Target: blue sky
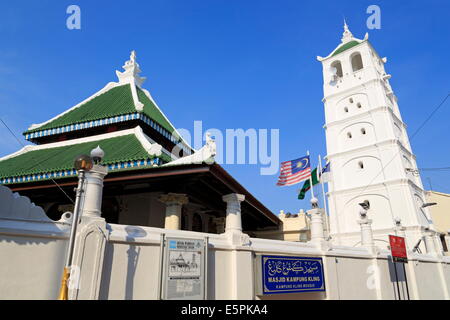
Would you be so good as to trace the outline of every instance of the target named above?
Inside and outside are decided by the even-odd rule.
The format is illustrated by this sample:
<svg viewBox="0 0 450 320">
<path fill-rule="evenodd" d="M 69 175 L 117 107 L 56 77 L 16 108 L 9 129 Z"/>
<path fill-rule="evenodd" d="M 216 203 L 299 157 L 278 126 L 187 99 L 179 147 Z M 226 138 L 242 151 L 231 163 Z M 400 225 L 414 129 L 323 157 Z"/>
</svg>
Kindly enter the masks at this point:
<svg viewBox="0 0 450 320">
<path fill-rule="evenodd" d="M 83 100 L 111 81 L 116 81 L 115 70 L 120 70 L 132 49 L 136 50 L 143 74 L 149 79 L 144 84 L 176 127 L 192 129 L 194 120 L 202 120 L 204 128 L 231 128 L 280 129 L 280 161 L 296 159 L 310 150 L 313 159 L 326 154 L 325 143 L 321 64 L 315 60 L 317 55 L 326 56 L 340 43 L 344 15 L 355 37 L 361 38 L 368 31 L 372 43 L 380 55 L 388 58 L 386 69 L 392 76 L 391 83 L 398 98 L 401 113 L 411 135 L 449 92 L 450 8 L 448 1 L 244 1 L 230 0 L 188 1 L 184 0 L 138 1 L 76 1 L 3 1 L 0 6 L 0 115 L 18 136 L 31 124 L 45 121 Z M 276 214 L 281 209 L 292 212 L 309 207 L 307 201 L 296 200 L 296 191 L 301 185 L 280 188 L 275 186 L 277 176 L 260 176 L 260 165 L 224 165 L 226 169 L 242 184 Z M 411 142 L 419 168 L 450 167 L 450 151 L 447 132 L 450 115 L 450 100 L 439 111 Z M 450 193 L 450 171 L 442 172 L 423 172 L 423 184 L 428 188 L 430 178 L 434 189 Z M 75 3 L 81 7 L 81 30 L 67 30 L 66 25 L 66 7 Z M 14 152 L 22 146 L 1 126 L 0 156 Z M 373 4 L 381 7 L 381 30 L 367 30 L 366 23 L 368 6 Z"/>
</svg>

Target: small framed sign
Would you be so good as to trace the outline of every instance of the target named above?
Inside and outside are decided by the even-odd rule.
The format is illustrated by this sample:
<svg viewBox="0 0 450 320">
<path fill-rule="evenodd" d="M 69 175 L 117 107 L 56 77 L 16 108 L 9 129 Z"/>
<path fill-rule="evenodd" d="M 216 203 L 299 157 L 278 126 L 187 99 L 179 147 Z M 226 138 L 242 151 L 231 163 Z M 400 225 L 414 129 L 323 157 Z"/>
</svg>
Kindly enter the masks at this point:
<svg viewBox="0 0 450 320">
<path fill-rule="evenodd" d="M 163 291 L 162 298 L 165 300 L 201 300 L 205 299 L 205 283 L 206 265 L 205 261 L 207 252 L 205 248 L 207 241 L 202 239 L 172 238 L 165 238 L 164 252 L 163 275 Z"/>
</svg>

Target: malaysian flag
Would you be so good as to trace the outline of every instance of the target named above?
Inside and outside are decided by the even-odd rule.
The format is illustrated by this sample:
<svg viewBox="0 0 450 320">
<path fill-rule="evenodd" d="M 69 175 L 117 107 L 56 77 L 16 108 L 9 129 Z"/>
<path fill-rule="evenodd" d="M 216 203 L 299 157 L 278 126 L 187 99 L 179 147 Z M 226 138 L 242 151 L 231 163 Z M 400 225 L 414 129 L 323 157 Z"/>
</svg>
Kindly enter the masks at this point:
<svg viewBox="0 0 450 320">
<path fill-rule="evenodd" d="M 296 184 L 302 181 L 307 180 L 311 175 L 310 160 L 309 155 L 295 160 L 283 162 L 281 164 L 281 169 L 277 184 L 279 186 L 288 186 Z"/>
</svg>

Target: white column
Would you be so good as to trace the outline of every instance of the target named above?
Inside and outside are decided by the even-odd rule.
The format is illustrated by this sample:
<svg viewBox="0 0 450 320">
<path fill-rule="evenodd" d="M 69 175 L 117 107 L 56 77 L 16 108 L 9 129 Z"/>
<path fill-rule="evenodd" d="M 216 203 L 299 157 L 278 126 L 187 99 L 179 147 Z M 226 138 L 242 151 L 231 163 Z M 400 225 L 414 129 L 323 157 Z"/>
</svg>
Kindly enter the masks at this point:
<svg viewBox="0 0 450 320">
<path fill-rule="evenodd" d="M 91 218 L 100 218 L 101 216 L 102 197 L 103 189 L 103 181 L 108 172 L 107 167 L 102 166 L 98 165 L 94 165 L 93 168 L 85 173 L 84 191 L 82 205 L 82 213 L 81 217 L 84 218 L 88 217 Z"/>
<path fill-rule="evenodd" d="M 373 220 L 369 219 L 368 219 L 367 215 L 361 215 L 361 219 L 357 221 L 360 225 L 361 229 L 361 245 L 371 250 L 375 249 L 374 241 L 373 236 L 371 225 Z"/>
<path fill-rule="evenodd" d="M 308 211 L 309 216 L 310 214 L 311 220 L 310 224 L 311 236 L 311 241 L 318 242 L 325 241 L 324 227 L 323 216 L 323 209 L 315 208 Z"/>
<path fill-rule="evenodd" d="M 161 195 L 158 200 L 166 204 L 165 225 L 165 229 L 177 230 L 181 230 L 181 216 L 182 206 L 188 203 L 188 197 L 184 194 L 180 194 L 170 193 L 165 195 Z"/>
<path fill-rule="evenodd" d="M 237 231 L 242 232 L 241 208 L 241 202 L 245 200 L 245 196 L 241 194 L 233 193 L 234 194 L 229 194 L 222 197 L 223 201 L 227 203 L 226 215 L 226 219 L 225 232 L 233 231 Z"/>
<path fill-rule="evenodd" d="M 435 245 L 434 237 L 436 233 L 430 230 L 428 230 L 424 232 L 424 240 L 426 247 L 427 253 L 433 255 L 437 255 L 438 253 L 437 249 Z"/>
</svg>

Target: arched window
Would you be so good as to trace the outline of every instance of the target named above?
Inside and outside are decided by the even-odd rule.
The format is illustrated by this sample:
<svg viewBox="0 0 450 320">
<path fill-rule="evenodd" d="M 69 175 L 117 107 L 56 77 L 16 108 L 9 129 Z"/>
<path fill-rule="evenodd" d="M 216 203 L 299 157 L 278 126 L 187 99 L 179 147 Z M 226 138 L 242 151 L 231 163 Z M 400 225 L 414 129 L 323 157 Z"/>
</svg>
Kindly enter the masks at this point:
<svg viewBox="0 0 450 320">
<path fill-rule="evenodd" d="M 188 218 L 189 218 L 184 207 L 182 208 L 181 221 L 181 230 L 187 230 L 188 224 Z"/>
<path fill-rule="evenodd" d="M 341 65 L 340 61 L 335 61 L 331 64 L 331 68 L 332 67 L 336 68 L 336 76 L 340 77 L 339 78 L 343 77 L 342 65 Z"/>
<path fill-rule="evenodd" d="M 348 107 L 345 107 L 344 110 L 347 114 L 349 111 Z"/>
<path fill-rule="evenodd" d="M 364 136 L 366 133 L 366 132 L 365 128 L 361 128 L 361 132 Z"/>
<path fill-rule="evenodd" d="M 359 160 L 358 165 L 360 169 L 364 169 L 364 165 L 362 161 L 360 161 Z"/>
<path fill-rule="evenodd" d="M 362 103 L 357 103 L 357 108 L 361 109 L 360 108 L 362 107 L 361 104 Z"/>
<path fill-rule="evenodd" d="M 351 63 L 353 72 L 357 71 L 363 68 L 363 64 L 361 54 L 359 53 L 355 53 L 351 58 Z"/>
<path fill-rule="evenodd" d="M 192 222 L 192 231 L 202 232 L 203 230 L 202 219 L 200 215 L 196 213 L 193 215 Z"/>
<path fill-rule="evenodd" d="M 216 224 L 213 217 L 211 217 L 210 219 L 209 217 L 208 224 L 208 233 L 217 233 L 217 229 Z"/>
<path fill-rule="evenodd" d="M 352 136 L 351 132 L 348 132 L 347 135 L 350 140 L 352 137 Z"/>
</svg>

